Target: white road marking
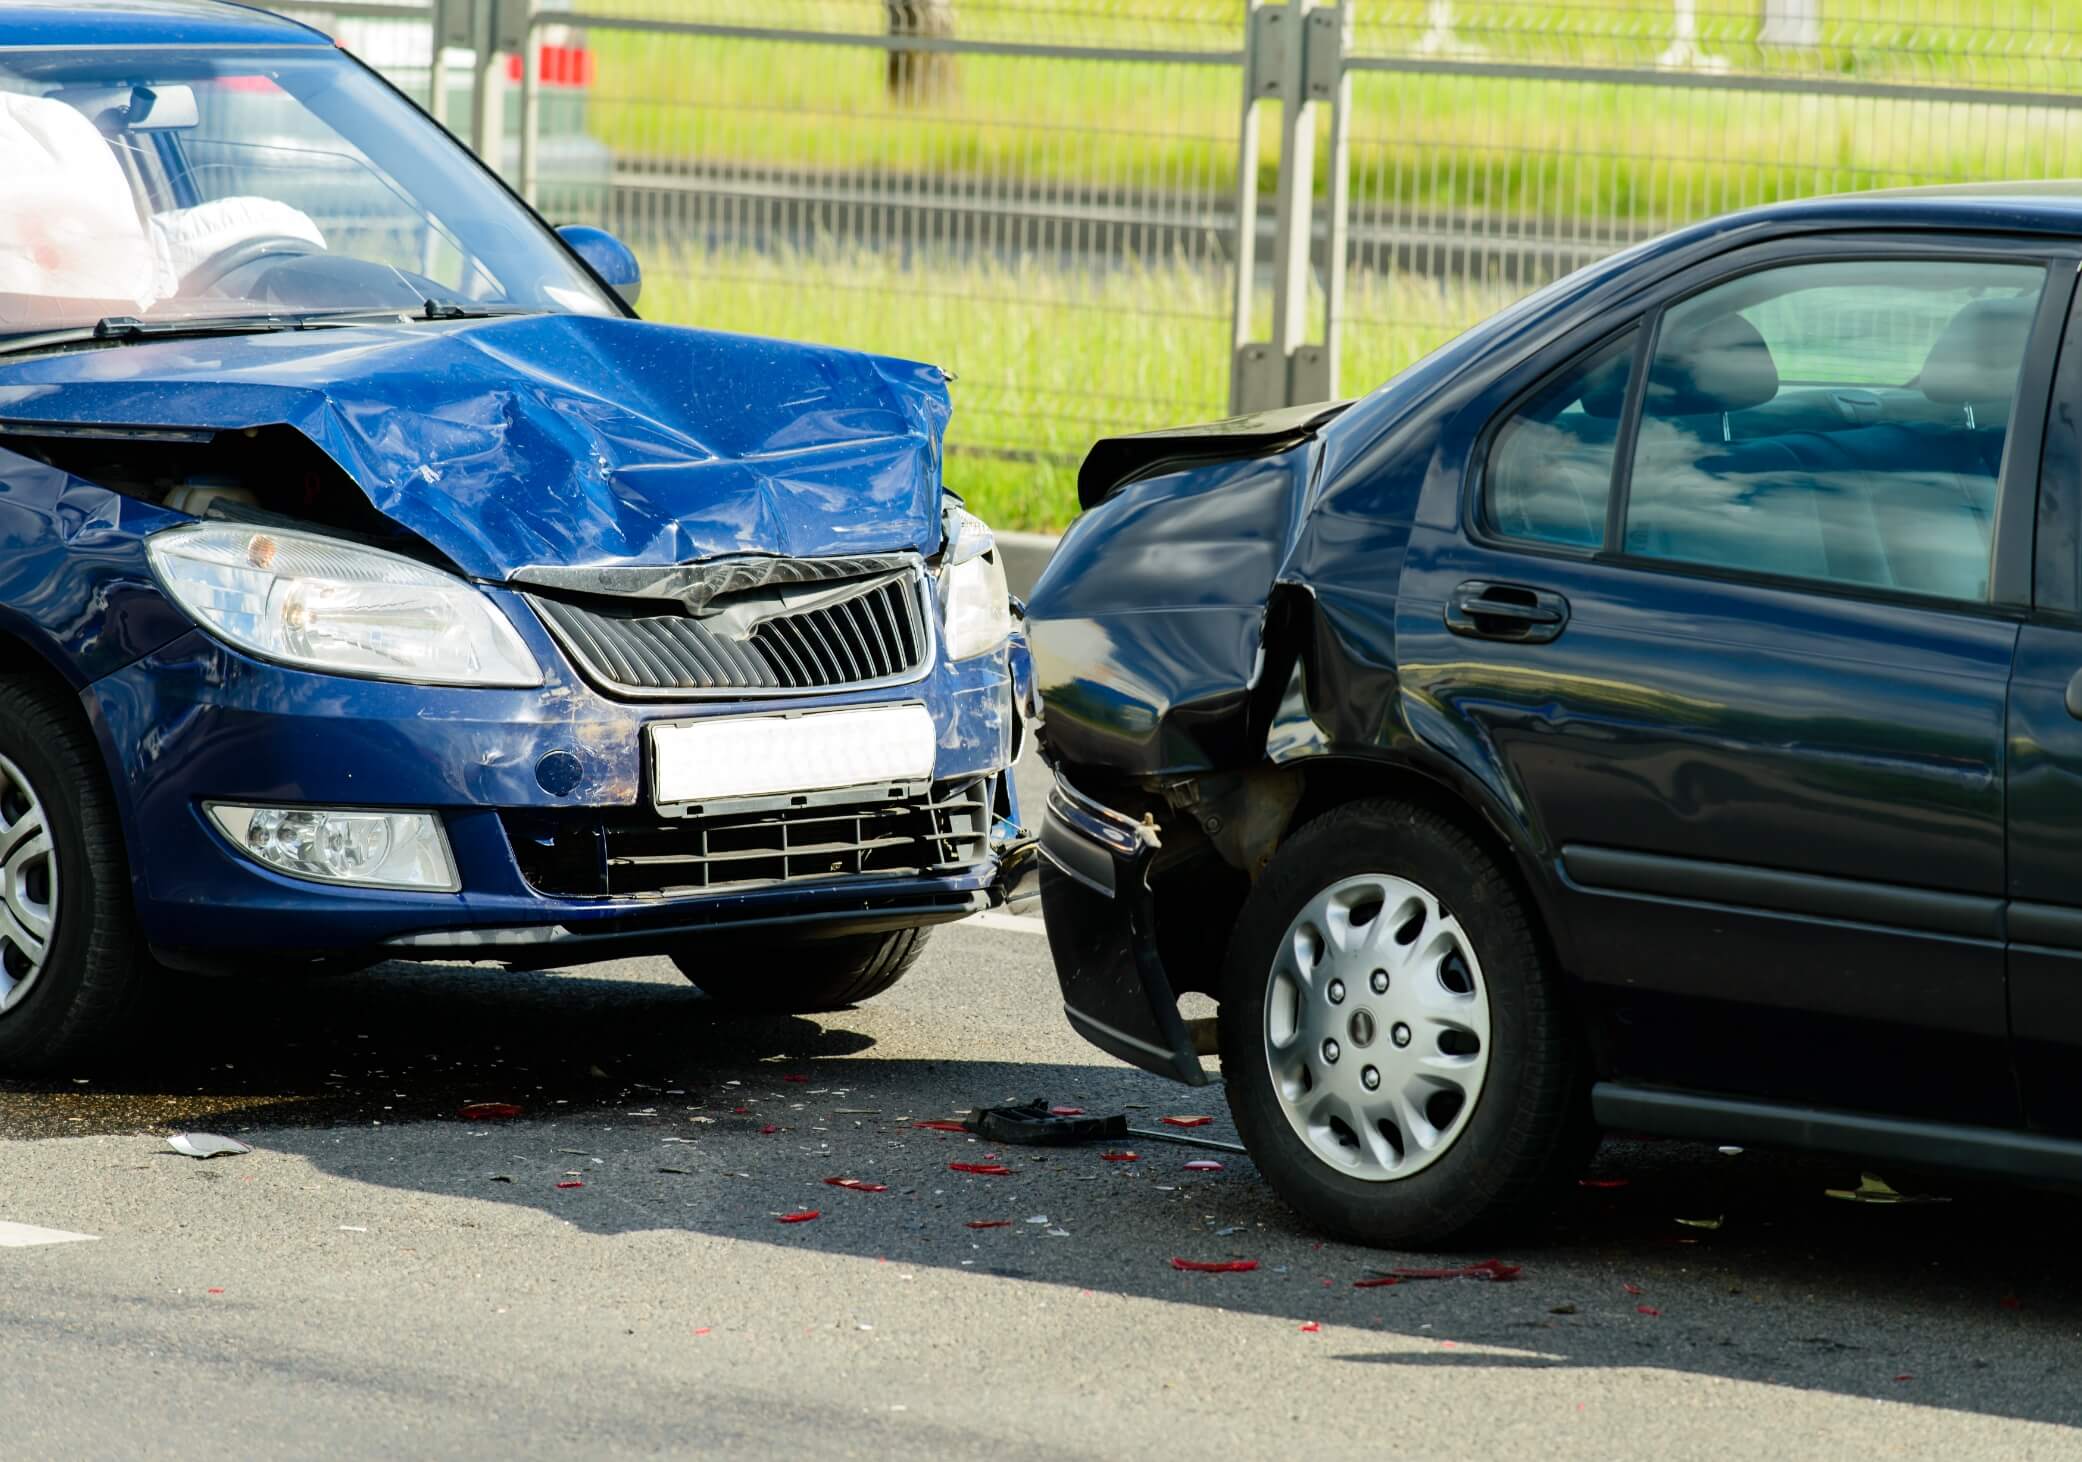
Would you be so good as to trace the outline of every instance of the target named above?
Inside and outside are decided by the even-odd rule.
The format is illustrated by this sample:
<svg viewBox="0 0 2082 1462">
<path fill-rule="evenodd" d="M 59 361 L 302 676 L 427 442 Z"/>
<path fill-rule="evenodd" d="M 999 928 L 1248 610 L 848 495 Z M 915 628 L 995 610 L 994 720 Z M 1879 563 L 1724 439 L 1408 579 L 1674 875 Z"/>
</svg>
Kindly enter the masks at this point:
<svg viewBox="0 0 2082 1462">
<path fill-rule="evenodd" d="M 98 1236 L 39 1227 L 0 1220 L 0 1248 L 15 1248 L 95 1240 Z"/>
<path fill-rule="evenodd" d="M 970 926 L 1021 933 L 1042 935 L 1046 932 L 1044 922 L 1038 915 L 1015 915 L 997 909 L 974 915 L 963 921 Z"/>
</svg>

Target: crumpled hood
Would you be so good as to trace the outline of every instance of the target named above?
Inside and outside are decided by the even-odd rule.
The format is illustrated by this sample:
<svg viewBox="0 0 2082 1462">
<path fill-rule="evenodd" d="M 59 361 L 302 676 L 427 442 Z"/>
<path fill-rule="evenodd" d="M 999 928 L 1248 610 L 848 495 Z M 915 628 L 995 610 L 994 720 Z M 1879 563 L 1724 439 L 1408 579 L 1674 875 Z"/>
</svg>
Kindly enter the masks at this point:
<svg viewBox="0 0 2082 1462">
<path fill-rule="evenodd" d="M 663 565 L 746 551 L 806 557 L 938 547 L 941 449 L 950 400 L 937 367 L 822 347 L 586 315 L 526 317 L 471 322 L 383 325 L 153 342 L 0 362 L 0 420 L 229 430 L 285 423 L 309 436 L 359 485 L 377 509 L 432 544 L 472 576 L 498 581 L 527 566 Z"/>
</svg>

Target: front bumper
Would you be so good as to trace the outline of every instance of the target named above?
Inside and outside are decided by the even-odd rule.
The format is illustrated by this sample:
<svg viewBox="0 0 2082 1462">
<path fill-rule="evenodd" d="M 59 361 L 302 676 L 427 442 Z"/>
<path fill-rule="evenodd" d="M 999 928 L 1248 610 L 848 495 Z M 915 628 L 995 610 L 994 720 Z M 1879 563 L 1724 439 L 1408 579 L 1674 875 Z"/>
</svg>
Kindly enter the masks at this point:
<svg viewBox="0 0 2082 1462">
<path fill-rule="evenodd" d="M 1177 1008 L 1177 996 L 1159 958 L 1149 871 L 1159 848 L 1156 830 L 1079 792 L 1059 776 L 1044 811 L 1039 839 L 1041 852 L 1040 893 L 1048 937 L 1070 1023 L 1087 1041 L 1133 1065 L 1190 1085 L 1205 1085 L 1209 1080 Z"/>
<path fill-rule="evenodd" d="M 779 700 L 631 704 L 606 698 L 575 677 L 524 610 L 512 615 L 550 679 L 528 690 L 403 685 L 314 674 L 254 660 L 197 631 L 88 686 L 81 696 L 105 754 L 129 849 L 134 899 L 146 942 L 169 963 L 203 968 L 338 958 L 490 959 L 531 966 L 644 952 L 710 930 L 780 924 L 836 935 L 947 921 L 1005 902 L 1030 867 L 1009 775 L 1017 728 L 1011 688 L 1019 642 L 996 654 L 935 665 L 927 678 L 908 685 Z M 979 856 L 923 874 L 901 871 L 624 896 L 573 896 L 544 892 L 524 873 L 511 828 L 535 818 L 610 816 L 646 806 L 646 722 L 909 700 L 925 704 L 936 728 L 934 787 L 987 780 L 994 819 Z M 462 886 L 453 893 L 358 888 L 290 878 L 257 865 L 232 848 L 202 811 L 208 801 L 432 810 L 441 818 Z M 583 770 L 576 784 L 550 792 L 537 767 L 552 752 L 575 757 Z"/>
</svg>

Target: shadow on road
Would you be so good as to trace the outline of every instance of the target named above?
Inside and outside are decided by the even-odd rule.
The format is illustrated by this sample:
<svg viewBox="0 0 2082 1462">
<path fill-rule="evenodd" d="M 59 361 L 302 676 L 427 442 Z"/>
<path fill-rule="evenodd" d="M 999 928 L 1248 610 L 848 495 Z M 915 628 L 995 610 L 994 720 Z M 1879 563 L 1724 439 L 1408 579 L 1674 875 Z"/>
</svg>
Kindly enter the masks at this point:
<svg viewBox="0 0 2082 1462">
<path fill-rule="evenodd" d="M 741 1020 L 719 1014 L 695 989 L 606 976 L 388 968 L 281 988 L 200 984 L 161 1023 L 149 1058 L 117 1078 L 0 1083 L 0 1123 L 14 1136 L 199 1128 L 237 1133 L 343 1179 L 546 1212 L 592 1235 L 672 1230 L 1286 1318 L 1379 1330 L 1390 1342 L 1379 1352 L 1325 1352 L 1350 1365 L 1539 1368 L 1653 1367 L 2067 1424 L 2082 1422 L 2075 1330 L 2082 1321 L 2082 1276 L 2072 1258 L 2082 1205 L 2070 1196 L 1888 1176 L 1951 1201 L 1887 1206 L 1830 1199 L 1824 1189 L 1856 1187 L 1857 1167 L 1825 1158 L 1748 1153 L 1732 1158 L 1686 1142 L 1608 1141 L 1593 1186 L 1578 1186 L 1538 1235 L 1485 1250 L 1526 1266 L 1518 1283 L 1424 1282 L 1355 1289 L 1375 1268 L 1445 1261 L 1316 1241 L 1237 1157 L 1217 1174 L 1185 1171 L 1194 1151 L 1138 1140 L 1139 1163 L 1104 1163 L 1096 1150 L 1002 1149 L 912 1125 L 971 1105 L 1039 1094 L 1104 1107 L 1198 1104 L 1230 1135 L 1218 1092 L 1192 1095 L 1114 1066 L 894 1058 L 857 1030 L 859 1015 Z M 458 1119 L 462 1102 L 518 1102 L 527 1119 L 490 1126 Z M 1177 1273 L 1171 1257 L 1258 1259 L 1252 1274 Z M 1015 1170 L 1008 1178 L 954 1173 L 946 1164 L 992 1156 Z M 848 1192 L 824 1184 L 833 1175 L 887 1184 L 885 1193 Z M 222 1162 L 189 1164 L 197 1183 L 218 1180 Z M 816 1208 L 819 1221 L 781 1225 L 779 1215 Z"/>
</svg>

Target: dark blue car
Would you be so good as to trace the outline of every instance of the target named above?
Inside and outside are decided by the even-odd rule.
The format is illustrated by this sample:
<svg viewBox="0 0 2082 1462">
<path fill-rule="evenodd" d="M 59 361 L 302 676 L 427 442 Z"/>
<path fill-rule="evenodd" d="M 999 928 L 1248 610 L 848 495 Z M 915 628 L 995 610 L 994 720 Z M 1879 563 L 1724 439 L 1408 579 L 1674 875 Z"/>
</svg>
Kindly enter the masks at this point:
<svg viewBox="0 0 2082 1462">
<path fill-rule="evenodd" d="M 1010 778 L 1025 657 L 991 535 L 942 485 L 946 376 L 930 365 L 639 322 L 635 259 L 597 229 L 550 230 L 428 118 L 317 32 L 256 10 L 204 0 L 0 1 L 0 1069 L 70 1067 L 113 1049 L 159 968 L 280 970 L 382 959 L 490 959 L 521 967 L 661 951 L 717 999 L 786 1010 L 830 1007 L 885 989 L 916 958 L 928 928 L 1001 901 L 1022 850 Z"/>
<path fill-rule="evenodd" d="M 1044 819 L 1044 904 L 1070 1020 L 1104 1050 L 1179 1081 L 1201 1083 L 1214 1053 L 1241 1133 L 1268 1180 L 1309 1219 L 1369 1242 L 1434 1242 L 1515 1215 L 1580 1168 L 1600 1128 L 1824 1149 L 1887 1165 L 2082 1182 L 2082 319 L 2072 311 L 2082 253 L 2082 189 L 2023 185 L 1813 201 L 1691 227 L 1561 281 L 1475 329 L 1359 402 L 1099 444 L 1083 469 L 1081 517 L 1031 600 L 1030 638 L 1058 785 Z M 1213 1021 L 1181 1019 L 1182 992 L 1216 997 Z"/>
</svg>

